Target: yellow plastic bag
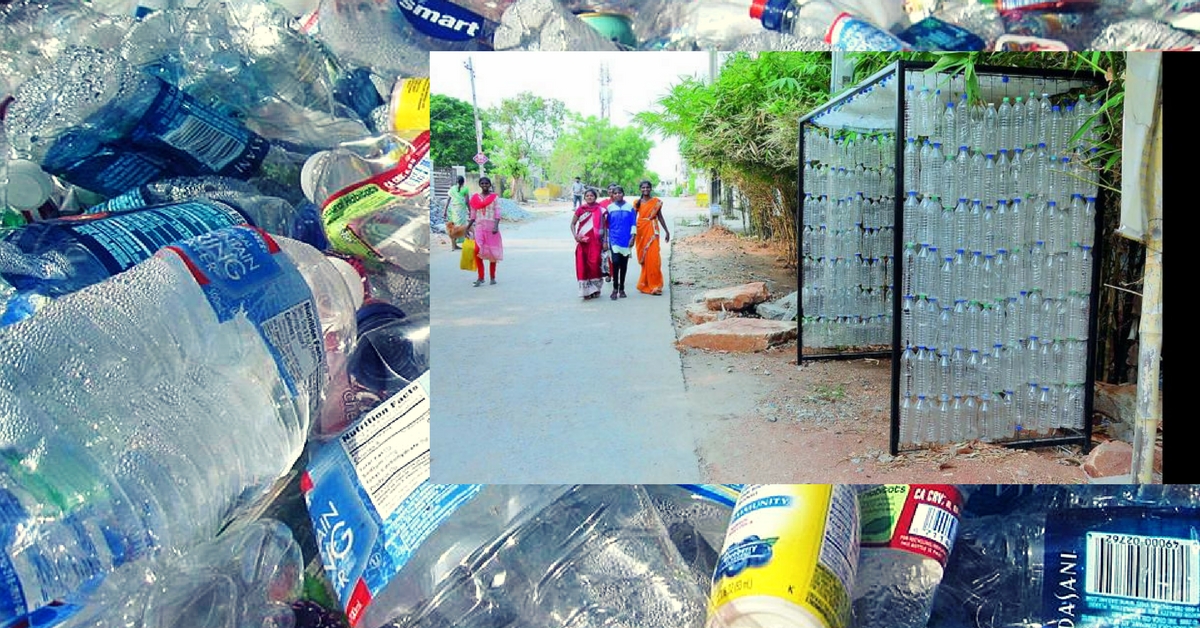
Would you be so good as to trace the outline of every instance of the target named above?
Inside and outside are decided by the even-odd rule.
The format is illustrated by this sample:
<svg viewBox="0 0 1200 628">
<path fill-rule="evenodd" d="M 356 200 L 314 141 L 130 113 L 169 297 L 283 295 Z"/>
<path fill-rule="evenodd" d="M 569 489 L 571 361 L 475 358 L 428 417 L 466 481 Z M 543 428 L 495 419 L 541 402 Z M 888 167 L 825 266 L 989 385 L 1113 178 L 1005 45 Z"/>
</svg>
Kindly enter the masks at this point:
<svg viewBox="0 0 1200 628">
<path fill-rule="evenodd" d="M 469 238 L 465 238 L 461 246 L 462 252 L 460 262 L 460 269 L 468 271 L 475 271 L 474 253 L 475 249 L 475 244 L 473 240 Z"/>
</svg>

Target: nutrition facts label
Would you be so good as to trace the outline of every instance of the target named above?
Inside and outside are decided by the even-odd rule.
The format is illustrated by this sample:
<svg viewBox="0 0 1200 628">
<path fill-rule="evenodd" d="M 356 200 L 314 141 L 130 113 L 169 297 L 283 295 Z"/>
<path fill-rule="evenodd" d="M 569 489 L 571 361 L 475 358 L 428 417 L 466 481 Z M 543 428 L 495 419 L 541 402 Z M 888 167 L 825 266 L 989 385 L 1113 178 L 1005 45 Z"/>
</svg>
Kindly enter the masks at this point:
<svg viewBox="0 0 1200 628">
<path fill-rule="evenodd" d="M 380 517 L 386 520 L 414 490 L 429 478 L 430 459 L 429 398 L 424 389 L 415 382 L 370 413 L 357 425 L 341 437 L 341 443 L 357 474 L 360 484 Z"/>
</svg>

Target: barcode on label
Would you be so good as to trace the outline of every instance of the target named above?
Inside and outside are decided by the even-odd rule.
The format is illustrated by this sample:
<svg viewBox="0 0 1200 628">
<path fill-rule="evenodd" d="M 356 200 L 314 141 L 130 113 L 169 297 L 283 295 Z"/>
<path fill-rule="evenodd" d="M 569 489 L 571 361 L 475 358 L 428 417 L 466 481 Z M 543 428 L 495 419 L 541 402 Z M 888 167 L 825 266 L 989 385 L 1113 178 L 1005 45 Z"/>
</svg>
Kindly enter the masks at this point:
<svg viewBox="0 0 1200 628">
<path fill-rule="evenodd" d="M 924 537 L 935 541 L 948 548 L 951 544 L 956 535 L 958 520 L 955 516 L 945 510 L 926 504 L 917 504 L 909 532 L 911 534 Z"/>
<path fill-rule="evenodd" d="M 1113 596 L 1160 602 L 1170 602 L 1191 605 L 1200 604 L 1200 541 L 1174 538 L 1092 532 L 1087 534 L 1087 581 L 1085 590 L 1091 594 Z"/>
<path fill-rule="evenodd" d="M 239 138 L 231 136 L 193 116 L 186 116 L 180 125 L 163 135 L 163 141 L 191 155 L 213 171 L 218 172 L 239 156 L 245 148 L 244 142 Z"/>
</svg>

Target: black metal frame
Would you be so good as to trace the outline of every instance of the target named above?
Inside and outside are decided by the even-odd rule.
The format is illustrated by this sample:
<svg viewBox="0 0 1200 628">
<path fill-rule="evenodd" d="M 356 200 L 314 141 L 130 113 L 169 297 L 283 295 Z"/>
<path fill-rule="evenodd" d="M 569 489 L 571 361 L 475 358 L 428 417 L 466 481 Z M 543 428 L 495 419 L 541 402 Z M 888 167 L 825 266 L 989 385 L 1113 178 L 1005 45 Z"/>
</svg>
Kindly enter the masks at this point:
<svg viewBox="0 0 1200 628">
<path fill-rule="evenodd" d="M 904 228 L 903 215 L 904 145 L 900 138 L 905 137 L 904 100 L 906 75 L 908 71 L 924 71 L 934 66 L 933 62 L 900 60 L 883 69 L 819 108 L 799 119 L 798 156 L 804 157 L 804 124 L 891 75 L 895 75 L 897 83 L 894 195 L 893 268 L 892 308 L 893 312 L 893 336 L 891 352 L 842 353 L 804 356 L 803 351 L 803 262 L 801 255 L 803 220 L 803 160 L 797 170 L 797 186 L 801 202 L 797 208 L 796 225 L 798 329 L 797 365 L 807 360 L 842 359 L 891 356 L 892 362 L 891 418 L 889 448 L 892 455 L 899 454 L 901 349 L 899 340 L 901 332 L 901 303 L 896 294 L 902 284 Z M 1089 311 L 1084 406 L 1084 422 L 1082 430 L 1059 428 L 1072 434 L 1000 442 L 1006 447 L 1021 449 L 1061 445 L 1080 445 L 1085 453 L 1090 449 L 1093 423 L 1094 396 L 1101 260 L 1105 247 L 1103 240 L 1104 210 L 1109 201 L 1109 193 L 1102 187 L 1098 193 L 1095 211 L 1094 238 Z M 991 66 L 976 66 L 975 71 L 981 75 L 1003 75 L 1027 78 L 1086 81 L 1103 86 L 1104 79 L 1098 72 Z"/>
<path fill-rule="evenodd" d="M 797 365 L 807 360 L 837 360 L 867 358 L 885 358 L 891 355 L 891 351 L 875 351 L 845 352 L 804 355 L 803 322 L 804 318 L 803 299 L 803 260 L 799 258 L 802 245 L 802 232 L 804 221 L 804 208 L 803 161 L 797 169 L 797 185 L 800 201 L 797 208 L 795 245 L 798 257 L 797 270 L 797 299 L 798 305 L 797 324 L 798 328 L 797 345 Z M 862 92 L 891 75 L 894 71 L 890 66 L 878 72 L 846 92 L 799 119 L 798 156 L 804 158 L 804 140 L 803 125 L 809 120 L 825 112 Z"/>
</svg>

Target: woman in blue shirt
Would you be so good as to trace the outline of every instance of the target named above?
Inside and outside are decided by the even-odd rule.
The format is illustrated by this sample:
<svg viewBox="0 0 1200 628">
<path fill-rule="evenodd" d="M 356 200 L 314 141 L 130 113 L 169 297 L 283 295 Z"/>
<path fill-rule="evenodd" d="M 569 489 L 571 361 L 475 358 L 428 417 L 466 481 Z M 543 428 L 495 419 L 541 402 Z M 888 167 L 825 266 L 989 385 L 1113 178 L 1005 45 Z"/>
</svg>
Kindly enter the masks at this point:
<svg viewBox="0 0 1200 628">
<path fill-rule="evenodd" d="M 625 283 L 629 258 L 632 254 L 632 243 L 637 214 L 633 206 L 624 199 L 624 191 L 622 186 L 617 185 L 612 187 L 612 200 L 607 209 L 607 225 L 612 262 L 613 291 L 609 299 L 626 298 Z"/>
</svg>

